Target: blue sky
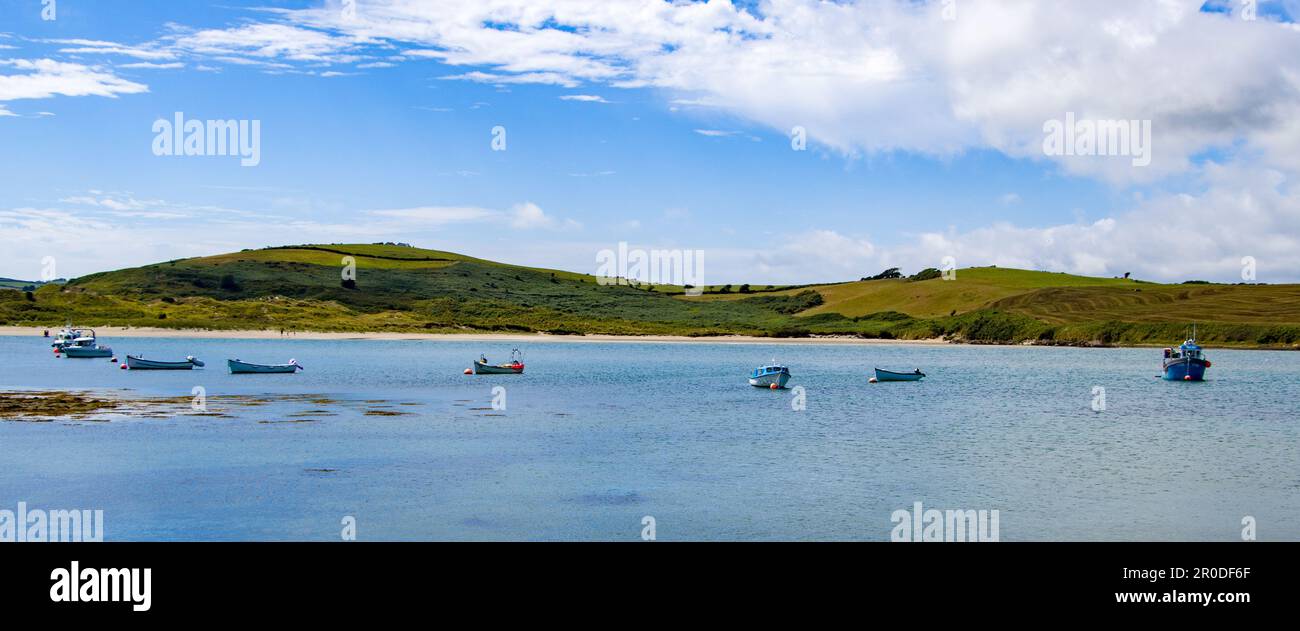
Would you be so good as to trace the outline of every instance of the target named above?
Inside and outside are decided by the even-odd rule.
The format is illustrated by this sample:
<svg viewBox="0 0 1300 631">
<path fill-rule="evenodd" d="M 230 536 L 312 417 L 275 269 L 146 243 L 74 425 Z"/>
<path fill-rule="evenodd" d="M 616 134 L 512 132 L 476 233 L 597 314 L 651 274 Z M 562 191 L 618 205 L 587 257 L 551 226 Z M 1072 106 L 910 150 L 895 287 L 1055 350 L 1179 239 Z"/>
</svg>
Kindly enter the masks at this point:
<svg viewBox="0 0 1300 631">
<path fill-rule="evenodd" d="M 1284 3 L 1262 3 L 1257 20 L 1244 20 L 1231 5 L 1132 8 L 1123 3 L 1082 3 L 1057 15 L 997 2 L 956 1 L 955 20 L 943 19 L 948 3 L 864 2 L 833 5 L 793 0 L 754 3 L 410 2 L 59 0 L 49 21 L 42 0 L 0 0 L 0 241 L 12 254 L 0 263 L 0 277 L 37 278 L 48 255 L 64 277 L 175 258 L 287 243 L 400 241 L 504 261 L 594 272 L 597 252 L 626 240 L 634 247 L 702 250 L 708 282 L 806 282 L 854 279 L 896 264 L 911 272 L 952 255 L 959 266 L 994 264 L 1100 275 L 1134 274 L 1158 280 L 1238 280 L 1243 256 L 1256 258 L 1262 282 L 1300 281 L 1300 204 L 1295 190 L 1300 38 Z M 1094 119 L 1153 120 L 1153 165 L 1134 169 L 1126 158 L 1044 155 L 1042 124 L 1069 111 Z M 260 164 L 245 168 L 235 156 L 154 156 L 152 124 L 178 112 L 189 119 L 260 120 Z M 807 151 L 793 151 L 789 132 L 797 125 L 808 130 Z M 492 151 L 492 129 L 506 129 L 506 151 Z M 1078 37 L 1077 25 L 1091 23 L 1107 36 Z M 1170 252 L 1169 240 L 1183 240 L 1188 253 Z M 1218 40 L 1220 52 L 1195 43 Z"/>
</svg>

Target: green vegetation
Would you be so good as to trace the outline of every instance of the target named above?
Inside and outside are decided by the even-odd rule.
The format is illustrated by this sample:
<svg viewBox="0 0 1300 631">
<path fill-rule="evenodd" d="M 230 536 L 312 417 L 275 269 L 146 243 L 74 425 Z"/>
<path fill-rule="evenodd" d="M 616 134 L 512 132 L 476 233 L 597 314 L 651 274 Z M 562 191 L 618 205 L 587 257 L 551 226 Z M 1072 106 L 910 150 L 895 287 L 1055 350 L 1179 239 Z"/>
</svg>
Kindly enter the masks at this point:
<svg viewBox="0 0 1300 631">
<path fill-rule="evenodd" d="M 64 279 L 57 279 L 49 282 L 41 281 L 28 281 L 6 278 L 0 278 L 0 290 L 9 289 L 23 291 L 34 291 L 41 286 L 47 284 L 61 284 L 67 281 Z"/>
<path fill-rule="evenodd" d="M 1202 342 L 1224 346 L 1290 348 L 1300 346 L 1300 285 L 1156 284 L 1122 278 L 1094 278 L 1058 273 L 985 267 L 957 270 L 956 280 L 943 280 L 937 269 L 926 269 L 908 277 L 892 267 L 871 280 L 810 286 L 721 285 L 704 287 L 704 296 L 686 296 L 684 286 L 600 283 L 591 275 L 498 263 L 461 255 L 394 244 L 354 245 L 335 244 L 280 247 L 175 261 L 91 275 L 31 291 L 0 291 L 0 324 L 54 327 L 70 319 L 86 326 L 140 326 L 207 329 L 278 329 L 323 331 L 604 333 L 633 335 L 662 334 L 696 336 L 742 334 L 779 337 L 840 336 L 887 339 L 945 338 L 976 343 L 1028 343 L 1077 345 L 1172 344 L 1181 340 L 1189 324 L 1196 321 Z M 355 275 L 342 273 L 354 264 Z"/>
</svg>

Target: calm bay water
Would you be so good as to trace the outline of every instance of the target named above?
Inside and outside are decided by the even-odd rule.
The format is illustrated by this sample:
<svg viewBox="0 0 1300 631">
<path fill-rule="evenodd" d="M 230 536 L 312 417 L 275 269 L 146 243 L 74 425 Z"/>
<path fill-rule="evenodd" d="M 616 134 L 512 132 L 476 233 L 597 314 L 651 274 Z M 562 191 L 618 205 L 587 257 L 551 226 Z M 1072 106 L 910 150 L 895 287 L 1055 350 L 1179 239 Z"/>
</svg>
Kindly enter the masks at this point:
<svg viewBox="0 0 1300 631">
<path fill-rule="evenodd" d="M 254 340 L 101 339 L 118 351 L 162 359 L 196 355 L 209 366 L 192 372 L 122 371 L 105 360 L 54 359 L 42 338 L 0 336 L 0 389 L 87 389 L 141 397 L 186 397 L 202 385 L 215 415 L 46 422 L 0 422 L 0 508 L 103 508 L 108 540 L 339 540 L 342 517 L 354 516 L 362 540 L 639 540 L 644 515 L 654 516 L 659 540 L 888 540 L 891 512 L 920 501 L 929 509 L 999 509 L 1001 540 L 1239 540 L 1243 515 L 1256 517 L 1260 539 L 1300 540 L 1300 353 L 1208 350 L 1213 366 L 1205 383 L 1171 383 L 1158 379 L 1160 350 L 934 346 Z M 792 410 L 796 390 L 768 391 L 746 385 L 748 370 L 774 358 L 792 367 L 792 386 L 804 386 L 807 410 Z M 460 373 L 479 353 L 503 362 L 514 345 L 526 352 L 527 375 L 467 376 Z M 308 369 L 295 375 L 229 375 L 224 364 L 228 356 L 270 364 L 297 358 Z M 872 366 L 926 370 L 924 382 L 867 384 Z M 505 386 L 506 410 L 492 411 L 493 386 Z M 1106 410 L 1093 412 L 1094 386 L 1105 387 Z"/>
</svg>

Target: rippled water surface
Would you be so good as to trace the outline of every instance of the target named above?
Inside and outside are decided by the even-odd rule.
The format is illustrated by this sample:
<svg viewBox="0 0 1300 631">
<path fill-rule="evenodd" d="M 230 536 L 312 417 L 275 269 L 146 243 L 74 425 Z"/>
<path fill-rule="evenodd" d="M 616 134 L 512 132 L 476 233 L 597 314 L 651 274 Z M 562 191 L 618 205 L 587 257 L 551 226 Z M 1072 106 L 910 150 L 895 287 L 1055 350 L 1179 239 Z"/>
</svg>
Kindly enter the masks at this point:
<svg viewBox="0 0 1300 631">
<path fill-rule="evenodd" d="M 769 345 L 638 343 L 114 339 L 116 351 L 169 360 L 193 354 L 208 362 L 204 371 L 121 371 L 105 360 L 54 359 L 45 339 L 0 336 L 0 389 L 84 389 L 127 398 L 189 397 L 197 385 L 205 389 L 209 416 L 190 414 L 183 403 L 151 416 L 95 415 L 46 423 L 0 421 L 0 507 L 100 508 L 109 540 L 338 540 L 343 516 L 355 516 L 360 539 L 639 540 L 644 515 L 654 516 L 659 540 L 889 539 L 891 512 L 920 500 L 928 508 L 999 509 L 1001 540 L 1236 540 L 1243 515 L 1256 517 L 1260 539 L 1300 540 L 1300 353 L 1208 350 L 1213 366 L 1205 383 L 1171 383 L 1158 379 L 1160 350 L 934 346 Z M 774 358 L 790 367 L 807 410 L 791 409 L 799 390 L 767 391 L 746 385 L 748 370 Z M 526 375 L 466 376 L 461 373 L 480 352 L 503 362 L 514 345 L 523 347 Z M 297 358 L 307 370 L 293 375 L 229 375 L 224 360 L 230 356 L 269 364 Z M 924 382 L 867 384 L 872 366 L 926 370 Z M 493 386 L 504 386 L 506 410 L 492 410 Z M 1105 411 L 1093 412 L 1094 386 L 1105 388 Z"/>
</svg>

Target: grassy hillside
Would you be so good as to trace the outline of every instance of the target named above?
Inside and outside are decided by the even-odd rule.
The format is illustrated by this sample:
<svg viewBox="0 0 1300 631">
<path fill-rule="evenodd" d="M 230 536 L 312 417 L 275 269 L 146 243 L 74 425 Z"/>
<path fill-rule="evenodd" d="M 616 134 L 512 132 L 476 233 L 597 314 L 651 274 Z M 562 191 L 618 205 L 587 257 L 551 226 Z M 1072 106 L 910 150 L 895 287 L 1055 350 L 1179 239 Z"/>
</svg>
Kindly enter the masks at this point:
<svg viewBox="0 0 1300 631">
<path fill-rule="evenodd" d="M 0 278 L 0 289 L 25 290 L 32 290 L 48 283 L 44 281 L 28 281 L 6 278 Z M 60 284 L 66 281 L 59 279 L 54 281 L 49 281 L 49 283 L 55 283 Z"/>
<path fill-rule="evenodd" d="M 696 335 L 741 334 L 778 336 L 843 335 L 876 338 L 947 338 L 969 342 L 1071 344 L 1169 344 L 1180 340 L 1190 322 L 1199 323 L 1201 339 L 1208 344 L 1288 348 L 1300 345 L 1300 285 L 1171 285 L 1002 268 L 961 269 L 954 280 L 879 280 L 797 287 L 711 287 L 705 296 L 683 296 L 682 287 L 603 285 L 590 275 L 498 263 L 447 252 L 392 245 L 311 245 L 283 247 L 180 260 L 86 276 L 59 286 L 43 286 L 30 297 L 21 292 L 0 292 L 0 324 L 55 326 L 69 319 L 88 325 L 159 326 L 181 328 L 463 332 L 474 331 Z M 355 284 L 342 281 L 344 256 L 356 261 Z"/>
<path fill-rule="evenodd" d="M 81 322 L 141 326 L 220 328 L 281 328 L 323 330 L 468 331 L 543 331 L 555 333 L 680 334 L 760 333 L 778 329 L 790 316 L 762 304 L 695 304 L 672 299 L 667 293 L 619 285 L 603 286 L 591 275 L 495 263 L 451 253 L 398 246 L 354 245 L 324 245 L 275 248 L 175 261 L 81 277 L 60 288 L 43 288 L 30 300 L 0 297 L 0 318 L 10 323 L 53 325 L 70 318 Z M 341 275 L 345 255 L 355 259 L 355 286 L 345 286 Z"/>
</svg>

